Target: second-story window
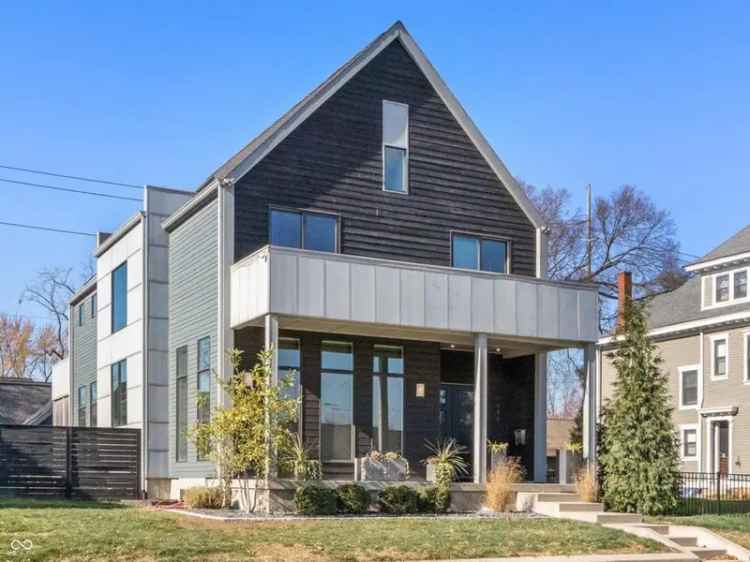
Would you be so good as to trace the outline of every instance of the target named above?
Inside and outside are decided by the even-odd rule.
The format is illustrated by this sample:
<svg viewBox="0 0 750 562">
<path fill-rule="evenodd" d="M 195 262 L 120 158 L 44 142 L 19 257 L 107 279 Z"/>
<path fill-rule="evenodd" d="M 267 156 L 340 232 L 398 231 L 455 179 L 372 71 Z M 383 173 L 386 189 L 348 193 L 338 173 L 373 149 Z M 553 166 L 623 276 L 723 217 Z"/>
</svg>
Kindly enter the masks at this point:
<svg viewBox="0 0 750 562">
<path fill-rule="evenodd" d="M 127 262 L 124 262 L 113 271 L 111 285 L 112 290 L 111 301 L 111 323 L 112 321 L 111 330 L 113 333 L 125 327 L 127 323 Z"/>
<path fill-rule="evenodd" d="M 712 377 L 719 379 L 728 377 L 728 341 L 726 337 L 718 337 L 713 339 L 712 344 L 713 359 L 712 362 Z"/>
<path fill-rule="evenodd" d="M 270 209 L 270 244 L 280 246 L 328 252 L 337 252 L 337 231 L 338 221 L 336 216 L 313 212 Z"/>
<path fill-rule="evenodd" d="M 97 313 L 97 294 L 93 293 L 91 297 L 90 301 L 91 311 L 90 309 L 91 318 L 95 318 Z"/>
<path fill-rule="evenodd" d="M 454 234 L 452 238 L 452 267 L 478 270 L 497 273 L 506 273 L 508 269 L 508 244 L 504 241 L 463 234 Z"/>
<path fill-rule="evenodd" d="M 739 271 L 734 273 L 733 279 L 734 287 L 734 299 L 742 299 L 747 297 L 747 271 L 745 270 L 743 271 Z"/>
<path fill-rule="evenodd" d="M 87 400 L 86 391 L 87 389 L 85 385 L 81 385 L 78 390 L 78 425 L 82 427 L 87 426 L 87 422 L 86 409 Z"/>
<path fill-rule="evenodd" d="M 383 143 L 383 189 L 390 192 L 403 193 L 408 193 L 408 128 L 409 108 L 406 104 L 383 100 L 383 121 L 382 125 Z"/>
<path fill-rule="evenodd" d="M 716 280 L 716 302 L 719 303 L 728 301 L 730 297 L 730 278 L 729 274 L 725 274 L 717 277 Z"/>
</svg>

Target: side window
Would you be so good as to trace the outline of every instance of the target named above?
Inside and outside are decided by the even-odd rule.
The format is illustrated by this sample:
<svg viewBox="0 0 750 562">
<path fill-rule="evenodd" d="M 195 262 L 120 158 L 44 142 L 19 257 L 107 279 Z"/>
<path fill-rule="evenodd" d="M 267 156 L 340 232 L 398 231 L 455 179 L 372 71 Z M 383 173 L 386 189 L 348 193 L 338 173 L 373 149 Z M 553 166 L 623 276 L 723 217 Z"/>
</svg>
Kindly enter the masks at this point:
<svg viewBox="0 0 750 562">
<path fill-rule="evenodd" d="M 451 250 L 451 257 L 452 267 L 498 273 L 506 273 L 508 269 L 508 245 L 506 241 L 465 234 L 454 233 L 452 237 Z"/>
<path fill-rule="evenodd" d="M 187 413 L 188 387 L 187 383 L 188 351 L 187 345 L 176 349 L 176 462 L 187 462 L 187 440 L 188 426 Z"/>
<path fill-rule="evenodd" d="M 727 302 L 730 297 L 730 278 L 729 274 L 721 275 L 716 278 L 716 297 L 715 299 L 717 303 L 723 302 Z"/>
<path fill-rule="evenodd" d="M 680 407 L 693 407 L 698 405 L 699 397 L 699 378 L 697 369 L 680 369 L 680 396 L 681 398 Z"/>
<path fill-rule="evenodd" d="M 689 459 L 693 459 L 697 457 L 697 430 L 694 428 L 686 428 L 682 430 L 682 456 L 683 460 Z"/>
<path fill-rule="evenodd" d="M 90 402 L 90 415 L 89 415 L 91 427 L 97 427 L 98 423 L 97 418 L 97 401 L 98 399 L 97 382 L 95 381 L 90 384 L 89 388 Z"/>
<path fill-rule="evenodd" d="M 112 302 L 111 306 L 112 310 L 112 325 L 111 330 L 113 333 L 125 327 L 127 323 L 127 262 L 124 262 L 112 272 Z"/>
<path fill-rule="evenodd" d="M 728 378 L 728 341 L 727 337 L 719 337 L 712 340 L 712 377 L 716 379 Z"/>
<path fill-rule="evenodd" d="M 127 360 L 122 360 L 111 365 L 112 392 L 111 411 L 112 427 L 127 425 Z"/>
<path fill-rule="evenodd" d="M 78 305 L 77 310 L 77 317 L 78 315 L 77 323 L 79 327 L 83 326 L 84 318 L 84 304 L 83 302 Z"/>
<path fill-rule="evenodd" d="M 97 294 L 93 293 L 90 300 L 90 312 L 91 318 L 95 318 L 97 314 Z"/>
<path fill-rule="evenodd" d="M 270 226 L 269 239 L 271 245 L 319 251 L 328 252 L 336 252 L 338 244 L 338 218 L 333 215 L 313 212 L 270 209 L 270 215 L 269 222 Z"/>
<path fill-rule="evenodd" d="M 86 406 L 87 404 L 87 389 L 85 385 L 81 385 L 78 390 L 78 424 L 81 428 L 87 426 Z"/>
<path fill-rule="evenodd" d="M 383 100 L 382 110 L 383 120 L 382 126 L 383 146 L 383 189 L 386 191 L 406 194 L 409 190 L 408 185 L 408 165 L 409 137 L 408 132 L 409 108 L 406 104 Z"/>
</svg>

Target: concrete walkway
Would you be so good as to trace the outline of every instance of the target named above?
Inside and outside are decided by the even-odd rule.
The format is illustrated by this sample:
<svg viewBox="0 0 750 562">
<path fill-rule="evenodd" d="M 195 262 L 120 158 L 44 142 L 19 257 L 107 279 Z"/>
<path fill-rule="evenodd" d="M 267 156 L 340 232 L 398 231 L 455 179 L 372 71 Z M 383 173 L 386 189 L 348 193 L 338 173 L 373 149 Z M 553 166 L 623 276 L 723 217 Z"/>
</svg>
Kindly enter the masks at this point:
<svg viewBox="0 0 750 562">
<path fill-rule="evenodd" d="M 664 553 L 662 554 L 623 554 L 621 555 L 611 554 L 580 556 L 582 555 L 568 556 L 546 556 L 524 557 L 496 558 L 468 559 L 459 559 L 441 560 L 440 562 L 694 562 L 698 559 L 692 556 L 688 556 L 683 553 Z M 419 562 L 439 562 L 425 560 Z"/>
</svg>

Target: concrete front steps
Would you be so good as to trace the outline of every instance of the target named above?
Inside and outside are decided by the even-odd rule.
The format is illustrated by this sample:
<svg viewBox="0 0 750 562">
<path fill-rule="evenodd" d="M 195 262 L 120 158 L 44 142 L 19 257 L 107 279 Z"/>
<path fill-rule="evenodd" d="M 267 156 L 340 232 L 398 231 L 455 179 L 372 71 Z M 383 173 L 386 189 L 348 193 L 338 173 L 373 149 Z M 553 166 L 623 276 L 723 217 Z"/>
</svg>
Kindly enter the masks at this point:
<svg viewBox="0 0 750 562">
<path fill-rule="evenodd" d="M 750 552 L 743 548 L 706 529 L 701 528 L 660 524 L 643 524 L 632 527 L 652 532 L 665 538 L 664 544 L 673 545 L 680 550 L 695 556 L 697 560 L 709 560 L 715 562 L 725 562 L 729 560 L 750 560 Z M 628 526 L 619 527 L 628 532 Z"/>
<path fill-rule="evenodd" d="M 537 494 L 533 502 L 533 511 L 547 516 L 570 519 L 604 525 L 639 523 L 643 520 L 639 515 L 635 514 L 604 512 L 604 507 L 602 503 L 585 502 L 580 500 L 576 493 L 543 493 Z"/>
</svg>

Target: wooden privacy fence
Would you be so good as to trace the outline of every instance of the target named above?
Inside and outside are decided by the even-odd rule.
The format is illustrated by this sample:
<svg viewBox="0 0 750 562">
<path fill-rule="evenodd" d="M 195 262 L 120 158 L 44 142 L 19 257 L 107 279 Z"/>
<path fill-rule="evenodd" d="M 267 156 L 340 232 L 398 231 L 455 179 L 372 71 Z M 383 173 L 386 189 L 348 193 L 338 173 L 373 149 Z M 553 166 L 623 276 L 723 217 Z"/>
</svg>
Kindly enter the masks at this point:
<svg viewBox="0 0 750 562">
<path fill-rule="evenodd" d="M 0 497 L 35 497 L 89 499 L 136 499 L 140 497 L 141 461 L 141 433 L 138 429 L 0 425 Z"/>
</svg>

